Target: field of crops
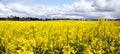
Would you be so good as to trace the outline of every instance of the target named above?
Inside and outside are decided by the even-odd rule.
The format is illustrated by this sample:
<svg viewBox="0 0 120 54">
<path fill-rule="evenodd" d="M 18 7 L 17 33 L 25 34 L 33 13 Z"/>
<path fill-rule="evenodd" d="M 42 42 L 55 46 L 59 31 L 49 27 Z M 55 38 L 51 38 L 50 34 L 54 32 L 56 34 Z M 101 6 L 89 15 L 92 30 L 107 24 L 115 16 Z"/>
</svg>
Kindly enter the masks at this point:
<svg viewBox="0 0 120 54">
<path fill-rule="evenodd" d="M 98 21 L 83 21 L 65 20 L 60 20 L 56 21 L 0 21 L 0 54 L 120 54 L 120 21 L 106 21 L 102 20 Z"/>
</svg>

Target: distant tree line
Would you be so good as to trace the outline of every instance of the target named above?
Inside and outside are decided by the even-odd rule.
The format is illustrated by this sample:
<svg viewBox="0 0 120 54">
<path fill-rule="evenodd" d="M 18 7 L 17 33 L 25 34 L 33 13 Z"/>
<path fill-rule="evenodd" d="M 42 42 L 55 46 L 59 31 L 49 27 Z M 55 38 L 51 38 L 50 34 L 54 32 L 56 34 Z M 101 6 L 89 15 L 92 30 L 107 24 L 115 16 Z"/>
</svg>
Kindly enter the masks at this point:
<svg viewBox="0 0 120 54">
<path fill-rule="evenodd" d="M 76 19 L 64 18 L 41 18 L 29 17 L 24 17 L 12 16 L 13 15 L 6 17 L 0 17 L 0 20 L 7 20 L 20 21 L 43 21 L 56 20 L 76 20 L 89 21 L 97 21 L 99 19 L 82 19 L 84 18 Z M 110 21 L 114 20 L 119 21 L 120 19 L 105 19 L 109 21 Z"/>
</svg>

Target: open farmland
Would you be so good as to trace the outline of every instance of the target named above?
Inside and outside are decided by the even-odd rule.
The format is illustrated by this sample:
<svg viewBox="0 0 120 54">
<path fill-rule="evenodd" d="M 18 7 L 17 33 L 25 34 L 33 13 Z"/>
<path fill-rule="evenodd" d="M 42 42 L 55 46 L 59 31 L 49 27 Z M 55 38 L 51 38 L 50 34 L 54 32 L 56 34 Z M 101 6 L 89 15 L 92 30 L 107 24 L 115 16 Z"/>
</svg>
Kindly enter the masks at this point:
<svg viewBox="0 0 120 54">
<path fill-rule="evenodd" d="M 65 20 L 59 20 L 57 21 L 0 21 L 0 54 L 110 54 L 108 53 L 115 54 L 120 54 L 120 21 L 106 21 L 102 20 L 98 21 L 83 21 Z"/>
</svg>

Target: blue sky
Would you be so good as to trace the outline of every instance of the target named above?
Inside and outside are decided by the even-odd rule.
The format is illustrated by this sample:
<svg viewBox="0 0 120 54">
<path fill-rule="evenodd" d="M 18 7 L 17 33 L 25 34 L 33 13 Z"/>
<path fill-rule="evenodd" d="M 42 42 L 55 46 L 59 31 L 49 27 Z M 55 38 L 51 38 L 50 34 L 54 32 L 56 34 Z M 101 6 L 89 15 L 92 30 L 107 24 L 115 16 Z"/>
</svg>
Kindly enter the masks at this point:
<svg viewBox="0 0 120 54">
<path fill-rule="evenodd" d="M 35 17 L 46 18 L 44 17 L 51 18 L 91 18 L 89 19 L 93 18 L 97 18 L 101 16 L 105 17 L 106 18 L 114 19 L 116 18 L 120 18 L 120 9 L 119 11 L 120 7 L 120 0 L 1 0 L 0 5 L 0 17 L 4 17 L 12 15 L 21 16 L 19 17 L 24 17 L 28 16 Z"/>
<path fill-rule="evenodd" d="M 9 3 L 15 3 L 13 2 L 21 3 L 25 5 L 38 5 L 42 6 L 40 5 L 49 6 L 63 6 L 63 4 L 71 4 L 75 1 L 73 0 L 25 0 L 27 1 L 23 0 L 18 0 L 20 1 L 16 0 L 7 0 L 3 1 L 3 0 L 1 1 L 6 4 Z"/>
<path fill-rule="evenodd" d="M 41 5 L 50 6 L 63 6 L 63 4 L 71 4 L 75 1 L 73 0 L 35 0 L 34 3 L 36 4 L 37 2 L 37 5 Z"/>
</svg>

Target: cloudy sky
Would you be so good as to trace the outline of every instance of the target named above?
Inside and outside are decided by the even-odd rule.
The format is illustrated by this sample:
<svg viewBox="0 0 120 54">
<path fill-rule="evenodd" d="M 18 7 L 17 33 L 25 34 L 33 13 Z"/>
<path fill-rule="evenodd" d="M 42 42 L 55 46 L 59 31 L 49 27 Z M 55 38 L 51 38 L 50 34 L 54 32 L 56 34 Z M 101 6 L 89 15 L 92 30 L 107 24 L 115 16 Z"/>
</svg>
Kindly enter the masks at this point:
<svg viewBox="0 0 120 54">
<path fill-rule="evenodd" d="M 22 17 L 27 17 L 27 16 L 31 17 L 35 17 L 46 18 L 44 17 L 51 18 L 89 18 L 89 19 L 93 18 L 97 18 L 101 16 L 103 16 L 105 18 L 115 19 L 118 18 L 119 20 L 120 16 L 120 9 L 119 11 L 120 7 L 120 0 L 0 0 L 0 17 L 4 17 L 12 15 L 14 15 Z"/>
</svg>

